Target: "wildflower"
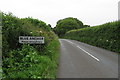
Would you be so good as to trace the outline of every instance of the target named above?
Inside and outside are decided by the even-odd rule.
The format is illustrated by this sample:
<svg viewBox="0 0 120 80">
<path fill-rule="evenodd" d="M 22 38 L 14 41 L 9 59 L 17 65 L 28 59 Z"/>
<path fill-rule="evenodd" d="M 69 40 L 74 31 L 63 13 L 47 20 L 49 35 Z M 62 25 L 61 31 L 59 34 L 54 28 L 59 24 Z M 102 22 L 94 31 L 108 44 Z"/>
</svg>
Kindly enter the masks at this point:
<svg viewBox="0 0 120 80">
<path fill-rule="evenodd" d="M 41 33 L 42 33 L 42 31 L 38 31 Z"/>
</svg>

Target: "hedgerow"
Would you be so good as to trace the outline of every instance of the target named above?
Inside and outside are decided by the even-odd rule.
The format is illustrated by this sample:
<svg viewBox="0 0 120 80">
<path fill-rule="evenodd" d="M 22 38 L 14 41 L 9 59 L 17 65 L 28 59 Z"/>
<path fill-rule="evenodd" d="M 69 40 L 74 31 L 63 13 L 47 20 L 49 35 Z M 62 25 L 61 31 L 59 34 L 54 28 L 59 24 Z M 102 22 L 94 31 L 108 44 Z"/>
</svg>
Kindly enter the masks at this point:
<svg viewBox="0 0 120 80">
<path fill-rule="evenodd" d="M 65 38 L 70 39 L 76 40 L 90 44 L 96 46 L 100 47 L 116 52 L 120 53 L 120 21 L 116 21 L 114 22 L 110 22 L 102 25 L 90 27 L 86 28 L 73 30 L 69 31 L 65 34 Z"/>
<path fill-rule="evenodd" d="M 58 54 L 58 50 L 59 46 L 58 37 L 53 33 L 51 29 L 47 24 L 42 21 L 28 17 L 29 18 L 19 18 L 15 16 L 10 13 L 8 14 L 2 13 L 2 59 L 3 63 L 2 67 L 3 71 L 3 79 L 10 78 L 55 78 L 56 76 Z M 40 36 L 45 37 L 45 44 L 20 44 L 19 41 L 19 36 Z"/>
</svg>

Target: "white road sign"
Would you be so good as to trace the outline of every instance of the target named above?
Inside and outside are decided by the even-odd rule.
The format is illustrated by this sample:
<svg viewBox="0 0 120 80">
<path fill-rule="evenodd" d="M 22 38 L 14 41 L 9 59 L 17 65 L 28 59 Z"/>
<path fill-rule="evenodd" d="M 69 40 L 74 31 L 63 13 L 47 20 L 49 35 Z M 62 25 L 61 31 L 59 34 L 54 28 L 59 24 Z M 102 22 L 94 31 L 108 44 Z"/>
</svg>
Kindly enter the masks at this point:
<svg viewBox="0 0 120 80">
<path fill-rule="evenodd" d="M 32 36 L 19 36 L 19 43 L 24 43 L 37 44 L 44 44 L 44 37 L 40 37 Z"/>
</svg>

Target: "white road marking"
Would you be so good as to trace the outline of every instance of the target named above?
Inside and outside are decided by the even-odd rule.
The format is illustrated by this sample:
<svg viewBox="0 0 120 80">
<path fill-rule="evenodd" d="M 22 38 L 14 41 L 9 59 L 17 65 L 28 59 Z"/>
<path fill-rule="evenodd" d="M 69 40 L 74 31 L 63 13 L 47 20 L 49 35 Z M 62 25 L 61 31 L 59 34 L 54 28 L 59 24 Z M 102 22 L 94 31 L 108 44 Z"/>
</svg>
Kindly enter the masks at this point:
<svg viewBox="0 0 120 80">
<path fill-rule="evenodd" d="M 86 53 L 93 58 L 98 61 L 100 61 L 100 60 L 88 52 L 81 48 L 82 47 L 76 46 Z"/>
<path fill-rule="evenodd" d="M 100 60 L 88 52 L 81 48 L 82 47 L 76 46 L 86 53 L 93 58 L 98 61 L 100 61 Z M 66 40 L 68 42 L 72 44 L 77 45 L 73 43 L 73 42 Z"/>
<path fill-rule="evenodd" d="M 66 40 L 68 42 L 72 44 L 75 44 L 73 42 Z"/>
</svg>

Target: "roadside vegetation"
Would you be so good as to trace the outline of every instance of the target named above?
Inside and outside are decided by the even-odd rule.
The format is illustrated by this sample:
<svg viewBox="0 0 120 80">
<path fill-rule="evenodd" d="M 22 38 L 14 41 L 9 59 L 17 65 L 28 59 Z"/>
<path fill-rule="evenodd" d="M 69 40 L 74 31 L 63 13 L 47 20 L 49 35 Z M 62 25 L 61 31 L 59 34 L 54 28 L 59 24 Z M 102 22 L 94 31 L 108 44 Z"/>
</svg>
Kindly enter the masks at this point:
<svg viewBox="0 0 120 80">
<path fill-rule="evenodd" d="M 116 52 L 120 53 L 120 21 L 113 21 L 115 22 L 111 22 L 97 26 L 90 27 L 86 28 L 78 29 L 69 31 L 65 34 L 64 38 L 68 39 L 77 40 L 82 42 L 87 43 L 94 46 L 100 47 Z"/>
<path fill-rule="evenodd" d="M 37 79 L 50 78 L 55 79 L 58 66 L 59 48 L 59 43 L 58 38 L 56 35 L 56 33 L 59 37 L 60 38 L 64 38 L 69 39 L 76 40 L 95 46 L 100 47 L 116 52 L 120 53 L 120 21 L 111 22 L 97 26 L 90 27 L 89 25 L 84 25 L 81 21 L 76 18 L 69 17 L 69 18 L 62 19 L 58 21 L 56 27 L 52 29 L 50 24 L 47 25 L 46 23 L 37 19 L 34 19 L 30 17 L 26 18 L 19 18 L 10 13 L 9 14 L 1 13 L 0 13 L 2 16 L 2 32 L 0 32 L 0 41 L 2 41 L 2 43 L 0 45 L 2 45 L 2 61 L 3 63 L 2 67 L 3 73 L 2 77 L 3 79 L 16 78 L 30 78 Z M 19 36 L 38 36 L 45 37 L 45 44 L 20 44 L 19 41 Z M 1 27 L 1 23 L 0 21 L 0 25 Z M 1 67 L 0 69 L 1 71 Z"/>
<path fill-rule="evenodd" d="M 0 79 L 2 79 L 2 32 L 1 34 L 2 30 L 1 32 L 2 26 L 2 14 L 0 12 Z"/>
<path fill-rule="evenodd" d="M 55 79 L 56 75 L 57 67 L 58 63 L 59 49 L 59 43 L 58 38 L 51 29 L 50 24 L 48 25 L 44 22 L 37 19 L 29 18 L 31 17 L 25 18 L 19 18 L 10 13 L 8 14 L 2 13 L 2 54 L 3 68 L 2 66 L 3 72 L 3 79 L 10 78 L 36 78 L 34 79 L 43 78 L 50 78 Z M 19 41 L 19 36 L 40 36 L 45 37 L 45 44 L 20 44 Z"/>
<path fill-rule="evenodd" d="M 76 18 L 68 17 L 69 18 L 62 19 L 58 21 L 56 27 L 55 26 L 53 30 L 61 39 L 63 37 L 66 32 L 74 29 L 78 29 L 87 27 L 91 27 L 88 25 L 84 25 L 81 21 Z"/>
</svg>

